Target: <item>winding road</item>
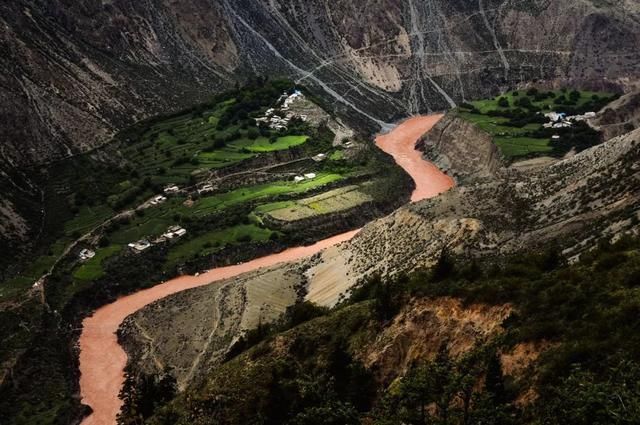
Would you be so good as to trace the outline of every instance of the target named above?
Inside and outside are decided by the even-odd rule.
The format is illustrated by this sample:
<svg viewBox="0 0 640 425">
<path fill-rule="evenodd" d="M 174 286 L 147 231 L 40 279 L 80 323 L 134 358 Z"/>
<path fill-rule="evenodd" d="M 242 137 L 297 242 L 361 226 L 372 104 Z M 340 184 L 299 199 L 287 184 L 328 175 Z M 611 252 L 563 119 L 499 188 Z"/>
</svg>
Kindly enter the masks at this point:
<svg viewBox="0 0 640 425">
<path fill-rule="evenodd" d="M 122 403 L 118 395 L 124 381 L 124 370 L 127 360 L 126 354 L 117 341 L 116 332 L 125 318 L 149 304 L 175 293 L 237 276 L 260 268 L 293 261 L 310 256 L 326 248 L 349 240 L 357 234 L 359 229 L 320 241 L 310 246 L 290 248 L 282 252 L 255 259 L 241 264 L 213 269 L 198 276 L 182 276 L 122 298 L 97 310 L 83 321 L 83 329 L 79 340 L 80 348 L 80 383 L 82 402 L 92 408 L 93 413 L 82 422 L 83 425 L 112 425 L 116 423 L 116 416 L 120 410 Z M 379 148 L 393 156 L 395 160 L 415 181 L 416 187 L 410 200 L 414 202 L 435 196 L 453 187 L 454 181 L 432 164 L 422 159 L 420 152 L 415 150 L 415 142 L 441 119 L 443 115 L 416 116 L 403 122 L 388 133 L 377 137 L 376 144 Z"/>
</svg>

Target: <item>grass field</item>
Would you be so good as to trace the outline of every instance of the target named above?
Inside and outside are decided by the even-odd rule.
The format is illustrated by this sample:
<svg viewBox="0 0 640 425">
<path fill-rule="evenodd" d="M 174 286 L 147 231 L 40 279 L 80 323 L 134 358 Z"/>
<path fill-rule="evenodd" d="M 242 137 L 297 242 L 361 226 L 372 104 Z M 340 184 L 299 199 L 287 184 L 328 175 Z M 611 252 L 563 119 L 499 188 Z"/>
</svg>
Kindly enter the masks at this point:
<svg viewBox="0 0 640 425">
<path fill-rule="evenodd" d="M 20 275 L 6 281 L 0 285 L 0 301 L 7 299 L 31 287 L 36 280 L 49 271 L 66 247 L 70 240 L 65 238 L 62 238 L 50 247 L 49 253 L 37 257 Z"/>
<path fill-rule="evenodd" d="M 511 91 L 490 99 L 479 100 L 471 102 L 482 114 L 486 114 L 489 110 L 505 110 L 516 106 L 515 104 L 516 100 L 525 97 L 531 98 L 532 104 L 542 109 L 548 106 L 552 110 L 558 109 L 561 110 L 563 106 L 554 104 L 555 99 L 561 96 L 568 97 L 570 91 L 554 90 L 548 91 L 555 96 L 536 101 L 534 96 L 528 95 L 526 90 Z M 594 95 L 602 98 L 611 96 L 612 93 L 588 91 L 579 91 L 580 96 L 576 103 L 576 106 L 582 106 L 592 100 Z M 499 105 L 500 98 L 506 98 L 509 104 L 508 108 Z"/>
<path fill-rule="evenodd" d="M 252 241 L 258 242 L 267 240 L 272 236 L 273 231 L 256 226 L 252 224 L 245 224 L 207 233 L 179 244 L 172 247 L 168 255 L 168 259 L 167 266 L 170 267 L 180 262 L 196 256 L 203 256 L 212 254 L 226 245 L 232 244 L 246 243 Z"/>
<path fill-rule="evenodd" d="M 229 146 L 233 147 L 242 148 L 254 153 L 269 152 L 288 149 L 297 146 L 301 145 L 308 141 L 309 137 L 300 135 L 291 135 L 289 136 L 278 137 L 273 143 L 267 137 L 259 137 L 255 140 L 251 140 L 247 138 L 237 140 L 230 143 Z"/>
<path fill-rule="evenodd" d="M 101 206 L 89 207 L 83 207 L 75 217 L 66 223 L 64 227 L 66 235 L 70 236 L 74 234 L 79 235 L 84 234 L 99 225 L 113 215 L 113 210 L 106 205 L 99 205 Z"/>
<path fill-rule="evenodd" d="M 111 241 L 116 244 L 124 245 L 137 240 L 146 238 L 150 239 L 158 236 L 165 232 L 169 226 L 176 224 L 175 216 L 201 218 L 239 204 L 256 201 L 280 195 L 288 195 L 292 196 L 306 192 L 343 179 L 342 175 L 334 173 L 320 173 L 316 178 L 299 183 L 284 181 L 246 187 L 223 193 L 201 198 L 190 209 L 182 204 L 185 198 L 181 197 L 172 198 L 158 207 L 146 209 L 143 216 L 136 216 L 128 223 L 122 225 L 109 236 Z"/>
<path fill-rule="evenodd" d="M 102 266 L 103 261 L 121 251 L 122 247 L 119 245 L 110 245 L 110 246 L 96 250 L 96 255 L 91 259 L 77 268 L 73 273 L 73 278 L 81 280 L 88 281 L 97 279 L 103 276 L 104 272 Z"/>
</svg>

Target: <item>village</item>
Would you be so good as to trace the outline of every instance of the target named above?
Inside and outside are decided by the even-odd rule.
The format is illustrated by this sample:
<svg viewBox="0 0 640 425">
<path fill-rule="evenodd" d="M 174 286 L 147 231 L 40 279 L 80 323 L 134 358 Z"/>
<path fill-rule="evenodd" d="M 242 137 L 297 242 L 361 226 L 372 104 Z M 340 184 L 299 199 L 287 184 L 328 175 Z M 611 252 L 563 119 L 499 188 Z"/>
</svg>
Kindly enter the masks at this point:
<svg viewBox="0 0 640 425">
<path fill-rule="evenodd" d="M 568 128 L 572 127 L 575 122 L 582 122 L 595 117 L 597 113 L 593 112 L 587 112 L 582 115 L 567 116 L 567 113 L 550 112 L 544 115 L 550 121 L 542 126 L 545 128 Z"/>
<path fill-rule="evenodd" d="M 295 90 L 291 95 L 283 94 L 278 100 L 277 104 L 283 103 L 279 110 L 272 108 L 267 109 L 264 116 L 255 119 L 257 125 L 263 124 L 274 130 L 286 130 L 290 121 L 295 118 L 299 118 L 303 121 L 307 121 L 307 115 L 299 115 L 294 112 L 290 111 L 291 106 L 298 101 L 304 100 L 304 95 L 299 90 Z"/>
</svg>

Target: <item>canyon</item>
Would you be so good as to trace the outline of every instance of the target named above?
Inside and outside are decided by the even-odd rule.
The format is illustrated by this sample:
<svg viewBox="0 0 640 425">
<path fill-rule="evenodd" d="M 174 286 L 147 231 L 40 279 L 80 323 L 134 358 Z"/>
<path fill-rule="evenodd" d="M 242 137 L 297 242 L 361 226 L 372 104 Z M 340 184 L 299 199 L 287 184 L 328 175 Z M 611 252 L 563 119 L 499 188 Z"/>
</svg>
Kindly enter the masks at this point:
<svg viewBox="0 0 640 425">
<path fill-rule="evenodd" d="M 197 276 L 182 276 L 122 298 L 99 309 L 83 321 L 83 329 L 80 338 L 80 385 L 83 402 L 91 407 L 93 412 L 82 424 L 106 425 L 114 423 L 122 402 L 118 396 L 124 381 L 124 373 L 127 357 L 118 344 L 116 332 L 121 323 L 129 316 L 148 305 L 179 292 L 208 285 L 215 286 L 214 291 L 221 293 L 228 287 L 242 287 L 243 275 L 252 272 L 255 277 L 271 273 L 269 269 L 280 263 L 290 262 L 314 255 L 325 249 L 350 239 L 359 232 L 352 231 L 347 233 L 329 238 L 309 246 L 291 249 L 237 265 L 213 269 Z M 415 147 L 417 139 L 430 129 L 443 116 L 426 116 L 408 119 L 387 134 L 377 137 L 377 144 L 382 150 L 392 155 L 400 166 L 414 179 L 416 186 L 411 199 L 415 202 L 435 196 L 453 187 L 453 180 L 422 159 Z M 270 296 L 264 295 L 256 299 L 258 304 L 237 305 L 233 314 L 240 315 L 237 323 L 249 329 L 258 321 L 274 319 L 295 301 L 295 296 L 289 295 L 284 287 Z M 196 369 L 200 367 L 199 363 L 210 364 L 210 350 L 224 352 L 225 346 L 215 347 L 213 336 L 230 318 L 222 315 L 224 311 L 230 311 L 231 305 L 220 304 L 214 318 L 216 325 L 185 374 L 180 377 L 181 386 L 186 386 L 193 378 Z M 343 288 L 340 280 L 329 283 L 325 281 L 321 284 L 322 290 L 316 297 L 337 299 L 347 288 Z M 172 345 L 168 343 L 166 347 L 158 347 L 159 351 L 172 350 Z M 250 311 L 260 308 L 258 316 L 251 317 Z M 240 335 L 226 329 L 232 338 Z M 192 338 L 192 344 L 198 344 L 198 338 Z M 267 305 L 270 311 L 265 313 Z"/>
</svg>

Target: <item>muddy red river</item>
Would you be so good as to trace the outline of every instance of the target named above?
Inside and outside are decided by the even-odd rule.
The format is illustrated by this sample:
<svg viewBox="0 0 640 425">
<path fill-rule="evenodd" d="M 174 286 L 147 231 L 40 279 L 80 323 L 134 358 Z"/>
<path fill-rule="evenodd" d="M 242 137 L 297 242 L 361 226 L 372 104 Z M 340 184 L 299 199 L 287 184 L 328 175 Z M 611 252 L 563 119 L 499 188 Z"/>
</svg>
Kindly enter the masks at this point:
<svg viewBox="0 0 640 425">
<path fill-rule="evenodd" d="M 124 380 L 124 370 L 127 360 L 126 354 L 117 341 L 116 331 L 125 318 L 151 303 L 175 293 L 237 276 L 260 268 L 297 260 L 314 254 L 328 247 L 351 239 L 359 230 L 355 230 L 320 241 L 310 246 L 291 248 L 279 253 L 266 256 L 241 264 L 213 269 L 198 276 L 182 276 L 121 298 L 99 309 L 83 321 L 83 329 L 80 338 L 80 383 L 82 402 L 93 409 L 93 413 L 82 422 L 83 425 L 112 425 L 116 423 L 116 415 L 120 410 L 122 403 L 118 396 Z M 431 197 L 450 189 L 454 184 L 453 180 L 430 163 L 422 159 L 420 153 L 414 149 L 416 140 L 430 129 L 443 116 L 437 115 L 410 118 L 399 125 L 389 133 L 377 137 L 376 143 L 379 148 L 393 156 L 396 162 L 412 177 L 416 184 L 416 188 L 411 197 L 412 202 Z"/>
</svg>

